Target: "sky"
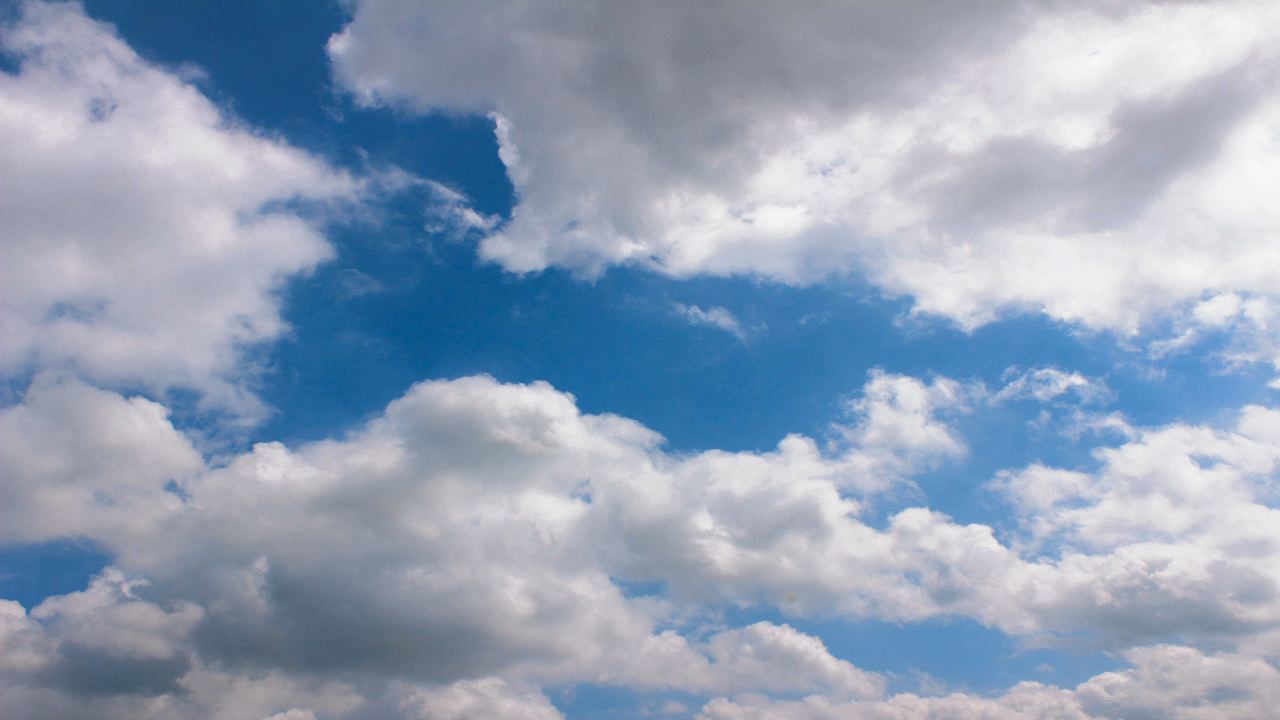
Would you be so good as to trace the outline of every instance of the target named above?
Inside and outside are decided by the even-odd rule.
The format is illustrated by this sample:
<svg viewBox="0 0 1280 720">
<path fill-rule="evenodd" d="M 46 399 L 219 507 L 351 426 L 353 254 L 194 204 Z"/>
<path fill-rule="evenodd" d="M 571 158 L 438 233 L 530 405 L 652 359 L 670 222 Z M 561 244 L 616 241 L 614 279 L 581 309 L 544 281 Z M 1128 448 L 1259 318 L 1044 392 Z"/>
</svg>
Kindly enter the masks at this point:
<svg viewBox="0 0 1280 720">
<path fill-rule="evenodd" d="M 1267 719 L 1280 699 L 1280 203 L 1280 6 L 1266 0 L 703 3 L 333 1 L 0 1 L 0 559 L 0 718 L 114 720 L 577 720 Z"/>
</svg>

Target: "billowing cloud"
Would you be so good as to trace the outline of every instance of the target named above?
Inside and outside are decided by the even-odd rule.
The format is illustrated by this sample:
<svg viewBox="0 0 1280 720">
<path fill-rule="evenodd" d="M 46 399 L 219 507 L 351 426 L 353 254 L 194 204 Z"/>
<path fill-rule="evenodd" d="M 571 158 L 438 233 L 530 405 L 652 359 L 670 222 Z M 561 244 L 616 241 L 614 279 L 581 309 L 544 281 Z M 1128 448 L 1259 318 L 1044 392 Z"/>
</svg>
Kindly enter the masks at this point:
<svg viewBox="0 0 1280 720">
<path fill-rule="evenodd" d="M 623 417 L 582 415 L 571 398 L 543 384 L 508 386 L 480 377 L 418 385 L 373 422 L 346 438 L 296 448 L 268 443 L 209 471 L 187 441 L 169 425 L 162 406 L 68 381 L 44 379 L 2 417 L 9 442 L 0 449 L 5 472 L 26 481 L 6 487 L 13 540 L 87 537 L 112 554 L 119 569 L 97 580 L 84 597 L 113 597 L 129 609 L 57 597 L 32 611 L 31 618 L 47 626 L 71 609 L 89 607 L 106 639 L 90 647 L 117 654 L 147 641 L 116 616 L 137 620 L 159 632 L 168 613 L 182 612 L 179 653 L 151 649 L 144 660 L 163 676 L 152 687 L 101 689 L 108 694 L 176 692 L 211 663 L 238 673 L 265 666 L 304 678 L 367 676 L 408 679 L 425 687 L 415 698 L 457 698 L 451 683 L 496 676 L 528 683 L 590 681 L 715 694 L 757 687 L 786 693 L 819 690 L 846 698 L 875 695 L 883 681 L 831 656 L 820 641 L 783 626 L 761 624 L 694 639 L 657 627 L 672 614 L 668 603 L 652 598 L 629 599 L 615 582 L 613 555 L 642 552 L 643 535 L 590 538 L 605 529 L 592 518 L 619 508 L 628 491 L 613 489 L 646 478 L 668 487 L 686 461 L 660 451 L 658 435 Z M 797 450 L 750 460 L 789 475 L 825 477 L 847 470 L 819 452 L 812 440 L 795 439 Z M 789 494 L 782 484 L 752 489 L 762 478 L 744 486 L 764 513 Z M 708 460 L 717 475 L 732 469 L 728 456 Z M 104 658 L 92 653 L 76 657 L 88 667 Z M 165 634 L 151 646 L 169 648 L 176 642 Z M 829 499 L 846 506 L 827 484 Z"/>
<path fill-rule="evenodd" d="M 117 566 L 83 593 L 48 600 L 30 614 L 8 612 L 5 632 L 23 688 L 46 679 L 111 696 L 171 694 L 214 671 L 235 678 L 269 667 L 297 684 L 349 683 L 379 708 L 521 707 L 551 713 L 538 689 L 554 683 L 592 682 L 735 698 L 752 691 L 782 697 L 813 694 L 833 703 L 878 702 L 885 680 L 831 656 L 819 639 L 767 622 L 703 635 L 679 628 L 701 608 L 771 605 L 792 616 L 843 616 L 905 621 L 960 615 L 1038 642 L 1061 637 L 1125 649 L 1180 638 L 1242 648 L 1280 621 L 1276 523 L 1267 484 L 1280 457 L 1280 413 L 1251 406 L 1230 429 L 1184 426 L 1134 430 L 1125 444 L 1098 450 L 1094 471 L 1028 467 L 997 480 L 1022 519 L 1010 544 L 990 525 L 962 525 L 923 506 L 896 511 L 880 527 L 862 520 L 859 498 L 956 449 L 957 439 L 935 413 L 956 409 L 963 385 L 873 373 L 833 446 L 790 435 L 772 452 L 669 454 L 655 433 L 624 417 L 582 414 L 571 397 L 544 384 L 504 385 L 484 376 L 418 384 L 376 418 L 343 438 L 292 447 L 267 442 L 215 469 L 205 469 L 155 405 L 66 382 L 41 382 L 6 415 L 5 467 L 47 480 L 16 486 L 7 504 L 16 515 L 62 501 L 70 511 L 43 536 L 86 536 L 111 553 Z M 89 687 L 74 680 L 109 655 L 138 664 L 137 687 Z M 51 434 L 35 449 L 20 442 L 52 424 L 86 431 Z M 1021 689 L 1010 696 L 1060 701 L 1063 691 Z M 657 582 L 665 594 L 633 596 L 622 588 Z M 31 456 L 69 459 L 46 468 Z M 52 640 L 28 632 L 34 620 Z M 270 712 L 308 711 L 297 703 Z"/>
<path fill-rule="evenodd" d="M 100 421 L 143 413 L 118 444 L 117 476 L 82 471 L 65 496 L 71 509 L 89 503 L 92 510 L 68 514 L 62 534 L 84 534 L 104 544 L 130 569 L 177 584 L 200 603 L 217 597 L 230 614 L 213 635 L 229 645 L 302 665 L 329 662 L 333 643 L 346 645 L 346 661 L 456 674 L 532 663 L 541 668 L 579 664 L 621 637 L 646 638 L 653 618 L 625 599 L 610 577 L 668 583 L 674 599 L 751 604 L 764 601 L 796 613 L 836 612 L 906 620 L 958 612 L 1019 632 L 1115 622 L 1140 633 L 1139 614 L 1192 624 L 1182 629 L 1233 632 L 1277 613 L 1269 561 L 1275 541 L 1263 483 L 1280 455 L 1276 412 L 1251 407 L 1233 432 L 1178 426 L 1145 432 L 1119 448 L 1099 450 L 1103 469 L 1091 474 L 1034 467 L 1001 478 L 1036 543 L 1055 540 L 1058 554 L 1023 558 L 984 525 L 958 525 L 925 507 L 901 510 L 880 530 L 859 522 L 859 502 L 840 488 L 878 485 L 856 474 L 903 450 L 950 451 L 955 439 L 930 418 L 922 399 L 955 386 L 874 374 L 858 404 L 861 416 L 844 431 L 857 441 L 831 454 L 806 437 L 790 436 L 769 454 L 710 451 L 683 458 L 660 450 L 660 437 L 628 419 L 580 414 L 571 398 L 543 384 L 515 387 L 480 378 L 421 384 L 350 438 L 291 449 L 268 442 L 215 471 L 176 480 L 176 493 L 164 489 L 176 471 L 191 473 L 193 460 L 154 406 L 77 386 L 34 389 L 26 403 L 7 411 L 13 438 L 29 437 L 50 421 L 75 412 Z M 10 501 L 16 513 L 43 504 L 62 482 L 57 468 Z M 105 452 L 71 434 L 51 437 L 37 454 L 64 457 Z M 438 632 L 471 637 L 467 651 L 414 659 Z M 573 617 L 573 633 L 552 623 L 494 624 L 491 617 Z M 5 460 L 17 472 L 31 474 L 26 445 L 17 442 Z M 370 615 L 355 627 L 330 614 L 343 607 L 370 607 Z M 436 599 L 427 615 L 414 599 L 424 593 Z M 532 577 L 559 577 L 554 593 Z M 57 402 L 77 393 L 100 404 Z M 91 502 L 118 494 L 129 502 Z M 156 544 L 154 532 L 179 539 Z"/>
<path fill-rule="evenodd" d="M 1262 0 L 1220 2 L 876 4 L 818 3 L 804 9 L 734 3 L 649 3 L 583 7 L 553 2 L 489 5 L 360 0 L 347 27 L 329 41 L 336 77 L 363 102 L 492 114 L 518 201 L 510 222 L 480 243 L 480 255 L 519 273 L 559 265 L 590 275 L 619 262 L 643 265 L 674 276 L 746 274 L 797 284 L 850 274 L 864 276 L 888 293 L 913 296 L 916 308 L 973 327 L 1011 311 L 1032 311 L 1095 328 L 1131 333 L 1172 315 L 1198 326 L 1190 308 L 1216 296 L 1273 299 L 1280 291 L 1280 258 L 1274 240 L 1280 217 L 1267 189 L 1280 183 L 1274 130 L 1280 119 L 1274 37 L 1280 26 L 1280 9 Z"/>
<path fill-rule="evenodd" d="M 284 333 L 277 294 L 286 279 L 306 272 L 334 253 L 304 207 L 356 198 L 360 182 L 286 143 L 240 125 L 179 74 L 144 61 L 105 25 L 88 19 L 76 3 L 24 3 L 15 20 L 0 31 L 0 50 L 19 64 L 15 72 L 0 73 L 0 142 L 6 149 L 0 175 L 0 373 L 11 376 L 51 367 L 76 372 L 100 384 L 146 388 L 156 394 L 178 386 L 199 392 L 207 405 L 252 419 L 263 410 L 242 382 L 250 371 L 243 350 Z"/>
</svg>

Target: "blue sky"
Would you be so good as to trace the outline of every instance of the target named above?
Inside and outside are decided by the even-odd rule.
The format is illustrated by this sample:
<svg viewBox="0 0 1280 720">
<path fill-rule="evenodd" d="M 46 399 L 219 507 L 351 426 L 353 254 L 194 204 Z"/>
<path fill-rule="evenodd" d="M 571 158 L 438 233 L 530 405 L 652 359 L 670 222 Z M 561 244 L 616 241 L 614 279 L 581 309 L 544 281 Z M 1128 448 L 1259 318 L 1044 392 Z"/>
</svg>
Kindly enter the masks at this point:
<svg viewBox="0 0 1280 720">
<path fill-rule="evenodd" d="M 1280 365 L 1280 219 L 1266 190 L 1280 175 L 1279 57 L 1266 41 L 1280 17 L 1267 3 L 1140 3 L 810 6 L 509 4 L 395 2 L 149 3 L 11 3 L 1 11 L 0 142 L 13 149 L 0 180 L 0 716 L 23 718 L 635 718 L 1267 717 L 1280 688 L 1277 369 Z"/>
</svg>

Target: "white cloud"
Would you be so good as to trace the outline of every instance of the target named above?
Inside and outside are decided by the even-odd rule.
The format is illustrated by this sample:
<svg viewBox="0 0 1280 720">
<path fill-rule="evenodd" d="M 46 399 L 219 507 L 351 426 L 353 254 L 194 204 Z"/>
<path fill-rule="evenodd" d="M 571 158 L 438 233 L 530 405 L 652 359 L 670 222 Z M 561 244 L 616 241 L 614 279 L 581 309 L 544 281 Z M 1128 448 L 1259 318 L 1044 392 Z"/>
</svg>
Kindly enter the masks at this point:
<svg viewBox="0 0 1280 720">
<path fill-rule="evenodd" d="M 472 208 L 467 197 L 460 192 L 437 182 L 418 178 L 406 177 L 406 181 L 425 187 L 430 197 L 429 217 L 431 218 L 424 228 L 429 232 L 441 234 L 450 239 L 457 240 L 465 239 L 477 233 L 482 235 L 491 232 L 497 225 L 500 219 L 496 216 L 481 213 Z"/>
<path fill-rule="evenodd" d="M 917 309 L 972 327 L 1010 311 L 1042 311 L 1054 318 L 1129 334 L 1169 315 L 1199 323 L 1190 310 L 1206 296 L 1238 294 L 1273 299 L 1280 291 L 1280 256 L 1273 241 L 1280 219 L 1266 188 L 1280 184 L 1274 128 L 1280 113 L 1275 46 L 1280 10 L 1268 1 L 1111 3 L 833 4 L 793 10 L 731 3 L 607 5 L 586 9 L 561 3 L 477 4 L 360 0 L 348 27 L 329 41 L 337 79 L 365 102 L 494 114 L 504 162 L 520 196 L 510 223 L 481 242 L 481 255 L 519 273 L 558 264 L 590 275 L 613 263 L 638 263 L 675 276 L 749 274 L 795 283 L 860 273 L 887 292 L 913 296 Z"/>
<path fill-rule="evenodd" d="M 1052 367 L 1039 367 L 1024 371 L 1011 367 L 1005 374 L 1005 385 L 992 397 L 992 401 L 997 402 L 1019 399 L 1033 399 L 1043 403 L 1051 402 L 1068 395 L 1074 395 L 1079 402 L 1086 404 L 1096 403 L 1108 399 L 1111 394 L 1105 383 L 1100 380 L 1087 377 L 1077 372 L 1070 372 Z"/>
<path fill-rule="evenodd" d="M 883 692 L 885 682 L 880 676 L 860 670 L 849 663 L 831 656 L 820 640 L 787 627 L 762 622 L 743 628 L 721 632 L 711 637 L 703 647 L 713 664 L 702 667 L 703 673 L 687 677 L 688 667 L 653 668 L 667 674 L 657 686 L 695 692 L 736 694 L 745 690 L 774 693 L 811 692 L 818 688 L 832 697 L 850 699 L 879 697 Z M 563 717 L 538 689 L 516 687 L 499 677 L 486 677 L 474 680 L 461 680 L 448 685 L 416 688 L 400 703 L 408 717 L 436 720 L 461 720 L 475 718 L 534 720 L 558 720 Z"/>
<path fill-rule="evenodd" d="M 1184 426 L 1139 430 L 1124 445 L 1099 450 L 1100 469 L 1090 472 L 1033 467 L 1004 475 L 997 484 L 1013 501 L 1025 536 L 1003 545 L 992 526 L 961 525 L 923 506 L 893 512 L 879 529 L 859 520 L 862 498 L 955 451 L 955 436 L 931 415 L 962 395 L 957 384 L 874 374 L 842 442 L 823 452 L 812 439 L 790 435 L 773 452 L 667 454 L 654 433 L 622 417 L 580 414 L 571 398 L 543 384 L 504 386 L 484 377 L 421 384 L 350 437 L 291 448 L 267 442 L 219 469 L 193 475 L 199 464 L 154 405 L 74 385 L 37 386 L 26 403 L 6 411 L 7 445 L 0 462 L 24 482 L 12 484 L 7 505 L 15 519 L 48 515 L 58 520 L 34 535 L 16 520 L 18 537 L 86 536 L 113 553 L 121 567 L 153 581 L 155 593 L 203 606 L 208 653 L 315 672 L 338 667 L 401 672 L 431 683 L 484 676 L 581 679 L 669 687 L 712 688 L 728 669 L 698 644 L 655 628 L 687 607 L 769 604 L 791 615 L 832 614 L 902 620 L 961 614 L 1015 634 L 1047 639 L 1066 634 L 1121 647 L 1180 637 L 1239 643 L 1280 620 L 1276 522 L 1269 483 L 1280 454 L 1280 412 L 1248 407 L 1232 430 Z M 669 591 L 663 601 L 627 599 L 613 581 L 663 582 Z M 25 445 L 49 420 L 69 428 L 84 428 Z M 185 501 L 164 489 L 169 463 L 189 475 L 177 480 Z M 48 468 L 31 458 L 67 458 Z M 356 622 L 343 608 L 366 608 Z"/>
<path fill-rule="evenodd" d="M 732 335 L 740 341 L 746 341 L 749 336 L 749 332 L 732 312 L 722 307 L 717 306 L 706 309 L 696 305 L 687 305 L 680 303 L 672 303 L 672 311 L 677 317 L 692 325 L 709 327 L 719 329 Z"/>
<path fill-rule="evenodd" d="M 716 686 L 725 669 L 704 659 L 678 636 L 653 633 L 658 609 L 624 599 L 611 576 L 666 579 L 687 597 L 781 597 L 816 581 L 795 572 L 835 560 L 828 546 L 854 504 L 839 497 L 835 480 L 860 470 L 843 456 L 825 457 L 812 441 L 794 436 L 768 455 L 710 452 L 686 459 L 661 452 L 656 435 L 628 419 L 580 414 L 572 399 L 543 384 L 508 386 L 483 378 L 420 384 L 368 426 L 347 438 L 291 450 L 271 443 L 183 486 L 190 500 L 157 531 L 183 538 L 180 543 L 116 543 L 121 560 L 149 577 L 168 578 L 203 605 L 222 604 L 207 620 L 225 645 L 309 668 L 331 662 L 339 646 L 345 664 L 417 673 L 427 680 L 465 678 L 475 673 L 590 678 L 662 685 Z M 826 553 L 788 571 L 790 551 L 811 543 Z M 821 594 L 848 593 L 838 564 L 821 571 L 833 585 Z M 353 626 L 340 609 L 366 607 L 369 615 Z M 448 653 L 435 652 L 441 638 L 455 638 Z M 899 380 L 878 375 L 868 387 Z M 874 451 L 861 443 L 850 454 Z"/>
<path fill-rule="evenodd" d="M 159 660 L 171 658 L 180 653 L 180 645 L 203 616 L 203 610 L 189 603 L 176 603 L 169 609 L 139 599 L 136 590 L 147 585 L 145 581 L 131 580 L 116 568 L 108 568 L 94 579 L 86 590 L 48 598 L 32 610 L 31 617 L 41 622 L 45 629 L 57 635 L 60 642 L 74 644 L 77 648 L 97 651 L 118 659 Z"/>
<path fill-rule="evenodd" d="M 28 618 L 26 611 L 18 602 L 7 600 L 0 600 L 0 673 L 30 672 L 44 665 L 48 651 L 45 640 L 38 625 Z"/>
<path fill-rule="evenodd" d="M 1263 657 L 1229 653 L 1207 655 L 1191 648 L 1175 646 L 1158 646 L 1138 649 L 1126 653 L 1126 658 L 1134 667 L 1130 670 L 1108 673 L 1092 678 L 1077 688 L 1076 695 L 1084 706 L 1097 715 L 1113 717 L 1157 717 L 1199 719 L 1265 718 L 1274 715 L 1276 705 L 1280 700 L 1280 671 Z"/>
<path fill-rule="evenodd" d="M 1091 628 L 1098 641 L 1124 644 L 1177 637 L 1240 643 L 1280 620 L 1280 538 L 1273 477 L 1280 458 L 1280 411 L 1247 406 L 1230 429 L 1177 425 L 1154 429 L 1138 428 L 1124 445 L 1095 451 L 1101 467 L 1093 472 L 1075 472 L 1036 466 L 1002 476 L 996 483 L 1013 500 L 1030 549 L 1051 547 L 1057 550 L 1031 567 L 1021 601 L 1032 607 L 1046 627 L 1056 626 L 1061 632 Z"/>
<path fill-rule="evenodd" d="M 1189 647 L 1167 645 L 1141 648 L 1125 654 L 1132 667 L 1095 676 L 1071 690 L 1024 681 L 998 697 L 989 698 L 963 692 L 929 698 L 906 693 L 875 701 L 841 702 L 815 695 L 796 701 L 775 701 L 760 697 L 712 700 L 698 716 L 699 720 L 1002 720 L 1101 720 L 1105 718 L 1157 718 L 1173 720 L 1264 720 L 1273 716 L 1276 702 L 1280 701 L 1280 671 L 1261 657 L 1228 653 L 1206 654 Z"/>
<path fill-rule="evenodd" d="M 761 456 L 714 453 L 687 460 L 661 452 L 657 435 L 622 417 L 581 415 L 571 399 L 545 385 L 505 386 L 483 377 L 420 385 L 388 408 L 386 414 L 344 440 L 317 443 L 293 450 L 268 442 L 219 469 L 207 470 L 186 439 L 169 425 L 161 406 L 68 381 L 41 380 L 21 404 L 5 410 L 0 465 L 6 469 L 7 531 L 23 541 L 85 536 L 113 554 L 119 566 L 154 581 L 150 592 L 203 607 L 199 653 L 222 661 L 275 664 L 294 672 L 394 672 L 427 681 L 449 681 L 499 673 L 528 679 L 565 678 L 709 691 L 746 685 L 812 687 L 857 694 L 877 681 L 826 654 L 820 643 L 787 629 L 760 626 L 713 637 L 706 646 L 654 629 L 664 605 L 628 600 L 614 583 L 608 557 L 650 552 L 646 547 L 644 505 L 662 507 L 663 523 L 700 522 L 661 496 L 683 484 L 723 522 L 735 524 L 747 544 L 788 542 L 813 513 L 846 512 L 829 479 L 850 471 L 841 457 L 825 458 L 810 439 L 791 438 L 778 453 Z M 743 651 L 788 655 L 803 675 L 766 674 Z M 670 556 L 655 555 L 665 577 L 684 572 L 678 544 Z M 778 478 L 735 476 L 735 465 L 782 473 Z M 671 540 L 709 545 L 696 524 Z M 593 518 L 623 512 L 624 527 L 612 531 Z M 652 487 L 631 498 L 638 481 Z M 825 510 L 807 497 L 834 504 Z"/>
<path fill-rule="evenodd" d="M 408 716 L 425 720 L 470 720 L 474 718 L 491 718 L 495 720 L 563 720 L 563 715 L 538 691 L 520 692 L 512 689 L 501 678 L 485 678 L 472 681 L 462 681 L 443 688 L 418 690 L 403 702 L 402 708 L 411 712 Z"/>
<path fill-rule="evenodd" d="M 833 428 L 849 449 L 846 458 L 860 480 L 853 485 L 867 490 L 901 481 L 924 470 L 936 468 L 942 461 L 964 456 L 966 446 L 947 422 L 955 416 L 969 412 L 975 403 L 984 398 L 986 391 L 981 385 L 960 383 L 945 377 L 934 378 L 928 383 L 911 377 L 886 373 L 878 369 L 872 371 L 860 397 L 846 402 L 846 409 L 855 422 Z"/>
<path fill-rule="evenodd" d="M 749 697 L 734 699 L 719 698 L 707 704 L 697 716 L 698 720 L 968 720 L 974 718 L 985 720 L 1089 720 L 1089 716 L 1080 710 L 1069 692 L 1032 683 L 1023 683 L 999 698 L 992 699 L 966 694 L 956 694 L 943 697 L 924 697 L 908 694 L 896 695 L 883 701 L 847 703 L 835 702 L 821 696 L 812 696 L 794 701 L 775 701 L 762 697 Z"/>
<path fill-rule="evenodd" d="M 70 380 L 42 375 L 30 386 L 22 404 L 0 409 L 0 518 L 0 542 L 39 542 L 62 537 L 126 537 L 154 532 L 154 524 L 180 504 L 177 497 L 164 491 L 168 482 L 196 475 L 204 469 L 204 462 L 189 440 L 170 425 L 165 407 L 141 398 L 129 399 Z"/>
<path fill-rule="evenodd" d="M 717 692 L 733 692 L 748 691 L 774 693 L 810 692 L 815 687 L 826 688 L 828 694 L 842 697 L 859 698 L 876 697 L 883 693 L 886 682 L 881 676 L 858 669 L 846 661 L 831 656 L 820 639 L 796 631 L 788 626 L 761 622 L 746 627 L 717 634 L 710 639 L 708 647 L 719 678 L 710 686 Z"/>
<path fill-rule="evenodd" d="M 15 21 L 0 31 L 0 48 L 21 62 L 16 73 L 0 73 L 0 145 L 6 148 L 0 178 L 0 373 L 14 377 L 41 368 L 72 370 L 99 384 L 145 388 L 156 394 L 178 386 L 198 391 L 206 405 L 253 419 L 264 410 L 242 382 L 252 373 L 243 350 L 283 334 L 278 293 L 286 280 L 304 273 L 333 255 L 333 250 L 299 205 L 355 200 L 362 183 L 312 156 L 237 123 L 180 76 L 142 60 L 108 26 L 86 18 L 77 3 L 23 3 Z"/>
<path fill-rule="evenodd" d="M 289 449 L 271 442 L 210 471 L 156 404 L 65 381 L 41 380 L 22 403 L 5 411 L 0 463 L 6 470 L 6 529 L 23 541 L 84 536 L 112 554 L 122 571 L 149 579 L 147 604 L 133 597 L 137 584 L 116 573 L 100 580 L 85 594 L 54 599 L 32 612 L 40 622 L 82 615 L 81 645 L 162 665 L 154 692 L 196 681 L 211 662 L 233 676 L 253 667 L 274 667 L 292 677 L 408 677 L 425 686 L 491 677 L 523 683 L 585 681 L 707 693 L 759 688 L 860 697 L 875 693 L 883 681 L 831 656 L 818 640 L 785 627 L 760 624 L 694 641 L 657 627 L 676 610 L 667 600 L 625 598 L 613 578 L 654 573 L 682 589 L 682 596 L 741 597 L 780 597 L 813 581 L 784 570 L 788 548 L 809 542 L 822 551 L 832 530 L 812 522 L 840 524 L 855 505 L 839 496 L 833 481 L 851 469 L 841 455 L 824 456 L 813 441 L 793 436 L 769 455 L 709 453 L 689 458 L 666 454 L 657 435 L 623 417 L 581 415 L 571 398 L 543 384 L 506 386 L 484 377 L 418 385 L 377 419 L 343 439 Z M 896 393 L 878 390 L 861 411 L 892 401 Z M 162 628 L 176 611 L 185 623 L 172 634 Z M 719 563 L 716 573 L 699 580 L 698 564 Z M 651 532 L 669 530 L 667 543 L 650 547 Z M 879 374 L 868 387 L 904 381 Z M 109 589 L 116 604 L 91 603 Z"/>
<path fill-rule="evenodd" d="M 878 698 L 884 680 L 831 656 L 818 639 L 769 623 L 724 630 L 703 639 L 662 628 L 717 606 L 775 606 L 787 615 L 841 615 L 907 621 L 957 614 L 1035 641 L 1065 636 L 1125 649 L 1175 638 L 1267 653 L 1266 632 L 1280 620 L 1277 523 L 1270 482 L 1280 455 L 1280 412 L 1250 407 L 1230 429 L 1184 426 L 1134 430 L 1125 444 L 1098 450 L 1099 468 L 1088 472 L 1034 467 L 1004 475 L 997 486 L 1013 500 L 1024 536 L 1004 545 L 992 526 L 962 525 L 924 507 L 906 508 L 876 527 L 860 520 L 860 499 L 956 452 L 959 441 L 937 414 L 960 411 L 974 390 L 940 377 L 930 383 L 874 372 L 836 442 L 824 451 L 812 439 L 790 435 L 772 452 L 668 454 L 656 434 L 623 417 L 581 414 L 572 398 L 544 384 L 504 385 L 483 377 L 420 384 L 346 438 L 290 447 L 268 442 L 216 469 L 206 469 L 157 405 L 68 382 L 38 381 L 24 403 L 5 411 L 0 461 L 10 478 L 6 505 L 19 538 L 87 537 L 111 553 L 118 567 L 82 593 L 49 600 L 27 617 L 7 604 L 0 640 L 13 654 L 8 681 L 23 697 L 52 692 L 39 709 L 81 702 L 33 681 L 56 670 L 69 688 L 105 655 L 138 664 L 132 697 L 166 698 L 196 683 L 254 682 L 253 668 L 271 668 L 295 688 L 361 681 L 354 694 L 370 707 L 411 709 L 437 703 L 493 702 L 550 713 L 537 690 L 549 683 L 591 682 L 742 698 L 744 693 L 823 696 L 831 703 Z M 271 692 L 259 715 L 313 710 L 292 692 Z M 663 597 L 627 597 L 615 581 L 663 583 Z M 1008 697 L 1057 705 L 1065 691 L 1023 688 Z M 45 529 L 22 524 L 33 508 L 57 520 Z M 173 716 L 212 714 L 192 698 Z M 163 488 L 175 471 L 180 494 Z"/>
</svg>

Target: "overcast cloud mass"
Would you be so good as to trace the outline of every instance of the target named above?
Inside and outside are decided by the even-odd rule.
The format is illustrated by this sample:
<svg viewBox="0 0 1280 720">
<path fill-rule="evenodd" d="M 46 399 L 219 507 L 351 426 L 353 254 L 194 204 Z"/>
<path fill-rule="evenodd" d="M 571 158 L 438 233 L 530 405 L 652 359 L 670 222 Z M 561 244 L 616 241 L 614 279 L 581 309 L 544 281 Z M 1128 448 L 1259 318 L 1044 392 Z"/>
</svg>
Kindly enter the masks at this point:
<svg viewBox="0 0 1280 720">
<path fill-rule="evenodd" d="M 1268 719 L 1280 701 L 1280 208 L 1280 5 L 1262 0 L 1127 2 L 488 3 L 355 0 L 338 8 L 193 8 L 29 0 L 0 6 L 0 691 L 3 719 L 512 720 L 665 717 L 703 720 Z"/>
</svg>

